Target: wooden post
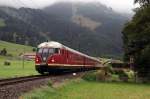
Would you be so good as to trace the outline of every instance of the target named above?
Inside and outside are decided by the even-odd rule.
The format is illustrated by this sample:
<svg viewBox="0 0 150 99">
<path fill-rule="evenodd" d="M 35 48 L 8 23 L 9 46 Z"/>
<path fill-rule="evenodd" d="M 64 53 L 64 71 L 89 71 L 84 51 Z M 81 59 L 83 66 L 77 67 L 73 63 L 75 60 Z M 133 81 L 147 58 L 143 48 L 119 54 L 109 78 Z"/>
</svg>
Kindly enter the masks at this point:
<svg viewBox="0 0 150 99">
<path fill-rule="evenodd" d="M 23 52 L 22 63 L 22 67 L 24 70 L 24 59 L 25 49 L 24 47 Z"/>
</svg>

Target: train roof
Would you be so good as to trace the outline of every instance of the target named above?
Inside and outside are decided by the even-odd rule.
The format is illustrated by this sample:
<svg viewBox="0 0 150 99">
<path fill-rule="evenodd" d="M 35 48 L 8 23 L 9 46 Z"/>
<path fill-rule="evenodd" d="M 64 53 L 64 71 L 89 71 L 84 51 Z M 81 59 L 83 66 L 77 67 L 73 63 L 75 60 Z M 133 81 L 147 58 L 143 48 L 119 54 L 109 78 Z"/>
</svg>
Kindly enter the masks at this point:
<svg viewBox="0 0 150 99">
<path fill-rule="evenodd" d="M 45 42 L 38 45 L 38 48 L 48 47 L 55 48 L 63 48 L 75 53 L 76 53 L 83 56 L 96 61 L 100 62 L 98 59 L 87 55 L 75 50 L 68 47 L 60 43 L 53 41 L 49 41 L 51 42 Z"/>
<path fill-rule="evenodd" d="M 62 48 L 63 46 L 63 45 L 57 42 L 51 41 L 49 42 L 44 42 L 38 45 L 38 48 L 48 47 L 57 48 Z"/>
</svg>

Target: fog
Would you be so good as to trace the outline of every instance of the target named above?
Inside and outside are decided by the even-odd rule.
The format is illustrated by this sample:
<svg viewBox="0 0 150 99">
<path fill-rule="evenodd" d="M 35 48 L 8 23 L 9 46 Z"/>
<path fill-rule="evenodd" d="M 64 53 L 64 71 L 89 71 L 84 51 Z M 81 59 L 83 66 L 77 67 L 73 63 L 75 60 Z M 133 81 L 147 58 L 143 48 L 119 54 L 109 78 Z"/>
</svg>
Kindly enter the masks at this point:
<svg viewBox="0 0 150 99">
<path fill-rule="evenodd" d="M 68 2 L 69 0 L 0 0 L 0 5 L 3 6 L 10 6 L 18 8 L 21 7 L 37 8 L 42 8 L 55 3 L 58 2 Z M 120 12 L 131 13 L 132 13 L 132 9 L 138 6 L 139 5 L 135 5 L 134 2 L 133 4 L 134 0 L 70 0 L 72 2 L 99 2 L 106 5 L 106 6 L 110 7 L 116 11 Z"/>
</svg>

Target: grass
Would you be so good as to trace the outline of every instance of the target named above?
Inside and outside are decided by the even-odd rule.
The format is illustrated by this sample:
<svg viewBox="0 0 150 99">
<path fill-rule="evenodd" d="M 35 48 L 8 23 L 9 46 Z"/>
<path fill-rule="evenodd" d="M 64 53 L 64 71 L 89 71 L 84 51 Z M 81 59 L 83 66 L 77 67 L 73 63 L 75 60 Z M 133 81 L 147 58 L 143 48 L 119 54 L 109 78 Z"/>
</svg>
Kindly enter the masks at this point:
<svg viewBox="0 0 150 99">
<path fill-rule="evenodd" d="M 33 47 L 29 46 L 22 45 L 18 44 L 11 43 L 3 41 L 0 41 L 0 50 L 4 49 L 2 48 L 6 48 L 6 49 L 8 53 L 9 54 L 10 54 L 14 57 L 18 57 L 21 53 L 26 52 L 32 52 Z"/>
<path fill-rule="evenodd" d="M 21 60 L 10 60 L 11 64 L 10 66 L 6 66 L 4 65 L 4 61 L 7 59 L 4 58 L 0 58 L 0 78 L 7 78 L 14 77 L 25 76 L 38 74 L 37 73 L 35 70 L 34 62 L 32 61 L 24 61 L 24 68 L 23 65 L 23 61 Z"/>
<path fill-rule="evenodd" d="M 34 75 L 38 73 L 35 70 L 35 66 L 34 61 L 24 61 L 24 68 L 23 66 L 23 62 L 22 60 L 18 58 L 20 53 L 27 52 L 32 52 L 33 47 L 29 46 L 19 45 L 20 44 L 9 43 L 4 41 L 0 41 L 0 50 L 3 50 L 1 49 L 6 48 L 7 51 L 9 55 L 10 53 L 11 55 L 11 57 L 9 56 L 10 57 L 6 56 L 0 56 L 0 78 L 7 78 L 19 76 L 23 76 Z M 11 64 L 10 66 L 5 66 L 4 63 L 6 60 L 9 60 Z"/>
<path fill-rule="evenodd" d="M 53 88 L 49 86 L 45 87 L 41 89 L 35 90 L 30 93 L 23 96 L 23 99 L 150 99 L 150 86 L 148 85 L 140 84 L 122 83 L 113 83 L 95 82 L 90 82 L 82 80 L 78 81 L 72 81 L 69 83 L 63 86 L 57 88 Z"/>
</svg>

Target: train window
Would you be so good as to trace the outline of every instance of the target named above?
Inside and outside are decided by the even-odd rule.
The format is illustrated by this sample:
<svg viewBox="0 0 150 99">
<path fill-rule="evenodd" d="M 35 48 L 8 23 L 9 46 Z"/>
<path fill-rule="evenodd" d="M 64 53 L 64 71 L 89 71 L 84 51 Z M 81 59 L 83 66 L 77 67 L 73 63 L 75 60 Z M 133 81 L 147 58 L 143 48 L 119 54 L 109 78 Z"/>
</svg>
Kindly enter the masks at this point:
<svg viewBox="0 0 150 99">
<path fill-rule="evenodd" d="M 49 49 L 49 54 L 50 54 L 54 53 L 54 49 L 52 48 Z"/>
<path fill-rule="evenodd" d="M 57 48 L 55 48 L 55 53 L 59 53 L 59 49 Z"/>
<path fill-rule="evenodd" d="M 48 48 L 44 48 L 43 51 L 43 53 L 48 53 Z"/>
<path fill-rule="evenodd" d="M 38 48 L 38 53 L 42 53 L 43 49 L 41 47 L 39 50 Z"/>
</svg>

